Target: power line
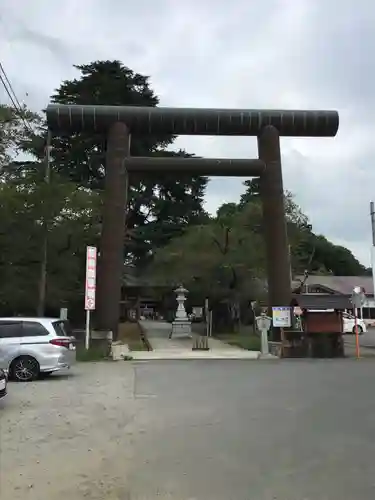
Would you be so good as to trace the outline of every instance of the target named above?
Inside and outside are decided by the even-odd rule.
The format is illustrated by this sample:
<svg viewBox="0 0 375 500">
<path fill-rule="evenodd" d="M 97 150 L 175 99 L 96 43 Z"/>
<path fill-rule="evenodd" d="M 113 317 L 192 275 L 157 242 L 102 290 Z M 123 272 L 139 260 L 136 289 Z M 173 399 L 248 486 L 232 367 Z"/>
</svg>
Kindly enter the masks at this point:
<svg viewBox="0 0 375 500">
<path fill-rule="evenodd" d="M 0 80 L 3 85 L 6 92 L 10 99 L 13 106 L 18 113 L 26 128 L 31 134 L 35 134 L 30 124 L 25 117 L 20 103 L 10 81 L 1 62 L 0 63 Z M 3 74 L 2 76 L 1 71 Z"/>
<path fill-rule="evenodd" d="M 0 61 L 0 70 L 1 70 L 8 85 L 10 89 L 17 104 L 19 109 L 21 110 L 21 105 L 15 93 L 11 83 L 5 71 L 3 64 Z"/>
</svg>

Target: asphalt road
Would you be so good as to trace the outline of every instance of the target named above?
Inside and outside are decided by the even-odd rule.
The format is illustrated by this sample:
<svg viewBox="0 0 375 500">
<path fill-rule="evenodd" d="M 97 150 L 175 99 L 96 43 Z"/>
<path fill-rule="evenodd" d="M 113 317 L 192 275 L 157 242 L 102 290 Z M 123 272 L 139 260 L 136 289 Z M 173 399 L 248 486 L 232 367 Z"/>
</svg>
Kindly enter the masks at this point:
<svg viewBox="0 0 375 500">
<path fill-rule="evenodd" d="M 360 345 L 364 347 L 370 347 L 375 349 L 375 328 L 371 327 L 366 331 L 366 332 L 359 336 Z M 354 344 L 355 342 L 355 335 L 350 334 L 346 334 L 348 335 L 345 335 L 345 342 L 350 343 Z"/>
<path fill-rule="evenodd" d="M 86 499 L 121 500 L 171 499 L 178 500 L 372 500 L 375 496 L 375 399 L 373 395 L 375 359 L 345 360 L 297 360 L 281 361 L 211 360 L 165 361 L 136 363 L 126 362 L 87 364 L 76 367 L 75 376 L 58 378 L 31 384 L 10 384 L 9 397 L 0 410 L 0 498 L 38 500 L 42 498 L 78 500 Z"/>
<path fill-rule="evenodd" d="M 373 360 L 316 360 L 312 361 L 285 361 L 255 362 L 240 361 L 206 362 L 174 362 L 145 364 L 136 368 L 136 396 L 145 398 L 144 410 L 137 416 L 144 433 L 138 437 L 132 462 L 136 467 L 131 476 L 132 492 L 139 498 L 153 498 L 156 492 L 163 498 L 193 499 L 284 500 L 368 500 L 375 497 L 375 400 L 372 395 L 375 366 Z"/>
</svg>

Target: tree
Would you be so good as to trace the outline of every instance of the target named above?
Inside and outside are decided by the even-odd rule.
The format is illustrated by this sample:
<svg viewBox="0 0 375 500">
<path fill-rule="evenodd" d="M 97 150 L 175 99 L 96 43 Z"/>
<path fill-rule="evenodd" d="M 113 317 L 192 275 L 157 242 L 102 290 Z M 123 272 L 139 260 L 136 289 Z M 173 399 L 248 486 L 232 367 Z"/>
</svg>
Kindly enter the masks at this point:
<svg viewBox="0 0 375 500">
<path fill-rule="evenodd" d="M 128 200 L 127 231 L 125 258 L 142 262 L 147 259 L 154 249 L 163 245 L 173 236 L 180 234 L 187 225 L 196 223 L 204 213 L 203 208 L 203 198 L 207 179 L 199 176 L 189 176 L 177 177 L 161 175 L 146 178 L 132 177 Z M 150 87 L 148 77 L 135 73 L 118 61 L 97 61 L 90 64 L 75 66 L 80 72 L 80 77 L 70 81 L 64 81 L 51 99 L 54 103 L 70 104 L 158 106 L 159 100 Z M 106 137 L 83 133 L 53 139 L 53 168 L 74 182 L 95 190 L 102 190 L 105 173 L 104 157 L 105 153 Z M 170 135 L 137 136 L 133 134 L 131 144 L 131 156 L 169 155 L 190 156 L 182 150 L 176 153 L 166 151 L 166 147 L 172 144 L 174 137 Z"/>
<path fill-rule="evenodd" d="M 320 273 L 331 274 L 338 276 L 359 276 L 366 275 L 367 271 L 366 267 L 361 264 L 354 256 L 350 250 L 341 246 L 335 245 L 331 242 L 327 240 L 324 236 L 311 233 L 308 237 L 301 241 L 300 248 L 304 249 L 305 255 L 309 252 L 312 256 L 310 264 L 310 272 L 316 274 Z M 302 261 L 301 255 L 300 260 Z"/>
<path fill-rule="evenodd" d="M 226 317 L 231 319 L 232 325 L 237 323 L 241 316 L 241 305 L 245 302 L 247 307 L 249 301 L 262 294 L 265 264 L 263 243 L 260 235 L 255 233 L 246 222 L 251 217 L 259 214 L 250 213 L 257 210 L 257 206 L 248 206 L 245 211 L 238 211 L 233 204 L 226 204 L 219 209 L 217 216 L 204 224 L 189 228 L 182 237 L 175 238 L 165 247 L 156 252 L 151 269 L 151 274 L 154 278 L 172 287 L 181 282 L 202 302 L 205 297 L 209 297 L 212 304 L 225 304 L 229 313 Z"/>
<path fill-rule="evenodd" d="M 331 273 L 335 275 L 364 275 L 367 271 L 348 249 L 337 246 L 330 242 L 323 236 L 317 235 L 312 231 L 312 227 L 307 216 L 303 213 L 301 209 L 295 201 L 292 193 L 285 191 L 284 199 L 285 203 L 285 211 L 288 236 L 290 245 L 292 268 L 294 274 L 302 274 L 306 269 L 311 273 Z M 245 181 L 246 191 L 241 197 L 239 207 L 244 208 L 248 203 L 255 202 L 260 203 L 260 192 L 259 177 L 249 181 Z M 261 212 L 259 212 L 259 217 L 254 221 L 255 227 L 261 230 L 262 225 Z"/>
<path fill-rule="evenodd" d="M 265 250 L 262 232 L 262 207 L 256 191 L 245 203 L 226 203 L 219 207 L 216 217 L 208 219 L 201 225 L 192 227 L 186 231 L 182 237 L 173 238 L 166 247 L 156 251 L 151 269 L 152 277 L 171 287 L 181 282 L 188 287 L 194 296 L 199 295 L 201 302 L 204 297 L 209 296 L 216 304 L 226 302 L 233 316 L 237 315 L 242 303 L 249 309 L 248 300 L 264 298 L 266 273 Z M 285 197 L 285 206 L 293 268 L 295 274 L 301 274 L 307 269 L 310 273 L 363 274 L 366 270 L 347 249 L 335 246 L 325 238 L 314 234 L 307 217 L 295 202 L 291 193 L 286 192 Z"/>
<path fill-rule="evenodd" d="M 10 106 L 0 104 L 0 175 L 3 180 L 17 174 L 17 166 L 15 166 L 14 161 L 18 154 L 26 150 L 40 148 L 39 138 L 43 125 L 42 118 L 37 114 L 30 111 L 25 107 L 18 110 Z"/>
<path fill-rule="evenodd" d="M 85 245 L 95 242 L 99 234 L 99 214 L 100 200 L 97 194 L 65 180 L 56 174 L 52 176 L 51 183 L 46 185 L 43 179 L 44 166 L 36 161 L 33 169 L 29 161 L 27 175 L 24 170 L 21 176 L 0 184 L 0 306 L 1 312 L 9 314 L 18 313 L 35 314 L 37 306 L 43 230 L 45 220 L 48 226 L 47 307 L 56 313 L 61 305 L 70 301 L 76 301 L 82 295 L 85 269 Z"/>
<path fill-rule="evenodd" d="M 260 179 L 261 178 L 257 177 L 250 180 L 245 180 L 243 184 L 246 188 L 245 193 L 242 194 L 240 198 L 239 207 L 241 208 L 251 201 L 253 201 L 259 197 L 260 195 Z"/>
</svg>

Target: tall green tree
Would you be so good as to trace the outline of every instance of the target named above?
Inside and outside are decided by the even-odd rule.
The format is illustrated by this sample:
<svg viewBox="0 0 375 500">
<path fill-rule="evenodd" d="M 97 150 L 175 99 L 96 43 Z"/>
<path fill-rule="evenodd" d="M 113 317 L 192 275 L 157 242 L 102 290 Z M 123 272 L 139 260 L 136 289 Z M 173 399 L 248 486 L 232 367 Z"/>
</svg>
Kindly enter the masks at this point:
<svg viewBox="0 0 375 500">
<path fill-rule="evenodd" d="M 0 104 L 0 175 L 3 180 L 12 178 L 13 175 L 18 176 L 21 170 L 20 165 L 15 162 L 19 154 L 28 151 L 34 151 L 42 149 L 41 144 L 41 138 L 43 131 L 43 120 L 41 116 L 36 113 L 32 112 L 25 107 L 18 109 L 8 105 Z"/>
<path fill-rule="evenodd" d="M 350 250 L 344 247 L 334 244 L 321 235 L 317 235 L 312 232 L 301 234 L 299 243 L 295 250 L 295 256 L 300 265 L 296 271 L 301 271 L 303 267 L 308 270 L 312 274 L 332 274 L 338 276 L 363 276 L 368 274 L 367 268 L 360 263 Z"/>
<path fill-rule="evenodd" d="M 186 226 L 196 223 L 204 213 L 203 200 L 207 179 L 199 176 L 183 176 L 177 177 L 161 175 L 156 175 L 142 178 L 132 177 L 128 200 L 127 233 L 125 249 L 125 258 L 143 262 L 157 248 L 167 243 L 171 237 L 182 233 Z M 76 79 L 64 81 L 51 98 L 52 102 L 62 104 L 156 106 L 160 103 L 150 85 L 148 77 L 134 72 L 119 61 L 97 61 L 76 67 L 80 74 Z M 95 190 L 103 189 L 105 170 L 105 157 L 106 137 L 83 133 L 53 138 L 53 165 L 56 170 L 74 182 Z M 171 155 L 190 156 L 182 150 L 176 153 L 165 150 L 173 143 L 174 137 L 169 135 L 138 136 L 134 134 L 131 143 L 131 156 Z"/>
<path fill-rule="evenodd" d="M 350 250 L 336 245 L 329 241 L 323 236 L 315 234 L 308 218 L 295 201 L 292 193 L 285 191 L 284 200 L 288 235 L 291 252 L 292 269 L 295 274 L 300 274 L 307 270 L 311 273 L 328 273 L 336 275 L 348 276 L 353 275 L 365 275 L 368 271 L 354 256 Z M 240 209 L 244 207 L 249 203 L 255 202 L 260 203 L 260 186 L 258 177 L 244 182 L 246 188 L 245 192 L 241 197 L 239 205 Z M 261 228 L 262 224 L 261 217 L 253 221 L 256 228 Z"/>
<path fill-rule="evenodd" d="M 173 285 L 182 282 L 193 289 L 199 289 L 202 294 L 217 300 L 227 299 L 236 303 L 241 294 L 253 296 L 259 292 L 257 279 L 264 277 L 264 268 L 265 264 L 263 243 L 260 236 L 252 231 L 245 223 L 246 219 L 252 216 L 251 212 L 255 207 L 247 207 L 246 213 L 240 212 L 231 212 L 229 204 L 218 211 L 218 215 L 205 223 L 188 229 L 181 237 L 173 238 L 167 246 L 157 251 L 154 257 L 151 268 L 153 276 L 159 281 Z"/>
<path fill-rule="evenodd" d="M 79 301 L 82 295 L 85 269 L 85 247 L 98 241 L 100 230 L 100 194 L 76 184 L 53 170 L 49 185 L 45 181 L 45 162 L 38 159 L 45 155 L 45 127 L 42 117 L 24 108 L 18 109 L 2 105 L 0 111 L 0 313 L 11 314 L 17 313 L 35 314 L 37 309 L 45 230 L 48 229 L 47 292 L 47 310 L 56 312 L 62 304 Z M 21 155 L 26 152 L 32 152 L 32 156 L 26 160 Z"/>
<path fill-rule="evenodd" d="M 245 299 L 252 299 L 261 297 L 265 290 L 266 267 L 264 242 L 262 232 L 262 208 L 259 197 L 259 193 L 255 192 L 243 203 L 226 203 L 219 207 L 216 217 L 209 219 L 203 224 L 191 228 L 181 237 L 173 238 L 167 246 L 155 253 L 152 269 L 154 278 L 175 285 L 181 281 L 193 291 L 220 301 L 226 300 L 232 305 L 241 303 Z M 323 237 L 314 234 L 307 217 L 295 201 L 291 193 L 286 192 L 285 197 L 285 205 L 293 268 L 294 274 L 302 274 L 306 269 L 311 273 L 330 273 L 338 275 L 359 275 L 367 272 L 349 250 L 335 245 Z"/>
<path fill-rule="evenodd" d="M 77 300 L 83 291 L 85 267 L 85 246 L 98 241 L 99 229 L 100 197 L 94 192 L 80 187 L 56 174 L 52 176 L 50 184 L 46 185 L 44 181 L 44 166 L 38 162 L 33 163 L 29 162 L 27 174 L 24 169 L 17 179 L 15 173 L 10 181 L 0 183 L 0 312 L 10 314 L 16 313 L 35 314 L 37 309 L 42 244 L 44 236 L 44 223 L 48 228 L 47 299 L 47 309 L 56 311 L 62 304 Z"/>
</svg>

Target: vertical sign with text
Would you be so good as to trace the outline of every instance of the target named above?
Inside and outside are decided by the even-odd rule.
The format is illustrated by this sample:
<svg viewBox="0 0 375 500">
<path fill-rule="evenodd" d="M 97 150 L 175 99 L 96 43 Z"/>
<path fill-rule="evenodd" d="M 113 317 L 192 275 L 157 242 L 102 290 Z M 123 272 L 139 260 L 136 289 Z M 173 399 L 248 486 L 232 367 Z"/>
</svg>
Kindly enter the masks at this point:
<svg viewBox="0 0 375 500">
<path fill-rule="evenodd" d="M 95 310 L 96 298 L 96 279 L 97 257 L 97 248 L 95 247 L 88 246 L 86 256 L 86 272 L 85 295 L 85 310 L 90 311 Z"/>
</svg>

